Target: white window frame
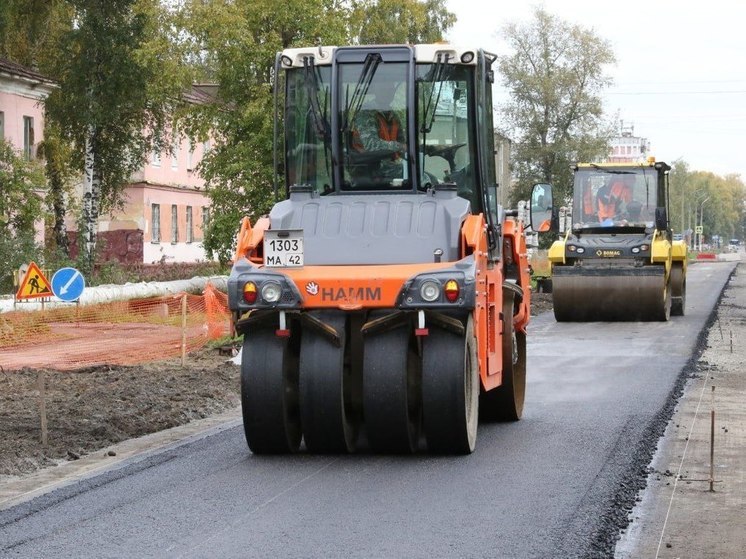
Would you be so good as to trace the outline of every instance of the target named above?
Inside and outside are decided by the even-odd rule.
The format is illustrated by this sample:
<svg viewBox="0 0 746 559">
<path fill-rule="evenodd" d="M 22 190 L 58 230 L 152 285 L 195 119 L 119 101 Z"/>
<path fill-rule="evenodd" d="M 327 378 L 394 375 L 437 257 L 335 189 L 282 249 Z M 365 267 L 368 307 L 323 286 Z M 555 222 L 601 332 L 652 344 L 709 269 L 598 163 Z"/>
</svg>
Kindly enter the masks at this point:
<svg viewBox="0 0 746 559">
<path fill-rule="evenodd" d="M 30 161 L 33 159 L 34 137 L 34 117 L 24 115 L 23 118 L 24 140 L 24 145 L 23 152 L 26 160 Z"/>
<path fill-rule="evenodd" d="M 193 210 L 192 206 L 186 206 L 186 243 L 193 243 Z"/>
<path fill-rule="evenodd" d="M 171 204 L 171 243 L 174 244 L 178 243 L 178 206 L 175 204 Z"/>
<path fill-rule="evenodd" d="M 151 205 L 151 223 L 152 227 L 151 242 L 155 243 L 159 243 L 161 239 L 160 216 L 160 204 L 155 204 L 155 203 Z"/>
</svg>

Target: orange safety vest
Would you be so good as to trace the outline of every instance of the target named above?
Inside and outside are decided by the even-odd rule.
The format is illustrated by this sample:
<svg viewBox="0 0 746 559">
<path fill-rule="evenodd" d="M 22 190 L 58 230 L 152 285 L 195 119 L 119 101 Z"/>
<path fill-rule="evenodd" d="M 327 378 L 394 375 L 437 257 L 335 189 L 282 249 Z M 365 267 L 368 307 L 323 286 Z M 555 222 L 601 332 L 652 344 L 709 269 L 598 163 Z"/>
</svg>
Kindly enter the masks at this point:
<svg viewBox="0 0 746 559">
<path fill-rule="evenodd" d="M 378 121 L 379 137 L 384 140 L 389 141 L 397 141 L 399 130 L 399 123 L 393 112 L 389 112 L 386 114 L 378 112 L 376 115 Z"/>
<path fill-rule="evenodd" d="M 598 211 L 599 221 L 614 217 L 617 212 L 617 207 L 620 202 L 628 203 L 632 198 L 632 192 L 628 186 L 621 182 L 617 181 L 612 184 L 609 191 L 608 200 L 608 204 L 603 201 L 601 196 L 597 197 L 598 205 Z"/>
<path fill-rule="evenodd" d="M 399 122 L 394 113 L 390 111 L 386 113 L 377 112 L 376 117 L 378 125 L 378 134 L 380 139 L 387 141 L 397 141 L 399 133 Z M 353 130 L 352 147 L 356 151 L 361 152 L 365 150 L 364 146 L 360 138 L 359 130 Z M 398 154 L 393 157 L 398 160 Z"/>
</svg>

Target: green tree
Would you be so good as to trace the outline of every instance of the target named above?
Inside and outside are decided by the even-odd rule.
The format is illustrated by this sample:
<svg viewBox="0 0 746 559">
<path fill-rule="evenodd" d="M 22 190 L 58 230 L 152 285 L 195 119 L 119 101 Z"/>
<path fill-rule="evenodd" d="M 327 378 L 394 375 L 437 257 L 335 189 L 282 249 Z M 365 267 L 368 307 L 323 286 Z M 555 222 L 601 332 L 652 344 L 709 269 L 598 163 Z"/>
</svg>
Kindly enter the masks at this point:
<svg viewBox="0 0 746 559">
<path fill-rule="evenodd" d="M 43 170 L 38 161 L 27 161 L 11 144 L 0 138 L 0 269 L 5 273 L 36 257 L 38 250 L 35 241 L 35 222 L 44 218 L 41 199 L 45 185 Z M 11 286 L 9 280 L 3 276 L 0 286 L 3 292 Z"/>
<path fill-rule="evenodd" d="M 58 126 L 49 119 L 45 124 L 44 140 L 39 144 L 38 155 L 46 160 L 45 171 L 48 187 L 46 199 L 52 221 L 52 237 L 51 242 L 47 242 L 47 248 L 59 252 L 63 255 L 69 255 L 69 246 L 66 225 L 66 218 L 68 211 L 68 201 L 71 196 L 73 184 L 77 174 L 72 165 L 72 146 L 63 140 Z"/>
<path fill-rule="evenodd" d="M 190 83 L 189 75 L 181 70 L 178 36 L 171 29 L 168 10 L 156 0 L 112 0 L 104 3 L 97 0 L 67 0 L 73 8 L 76 25 L 63 35 L 57 47 L 55 78 L 60 86 L 49 98 L 46 105 L 48 117 L 59 125 L 62 137 L 75 147 L 72 155 L 75 168 L 85 174 L 82 225 L 88 266 L 92 266 L 99 213 L 118 207 L 124 187 L 133 173 L 141 168 L 147 154 L 153 150 L 164 150 L 168 144 L 169 120 L 182 93 Z"/>
<path fill-rule="evenodd" d="M 403 44 L 430 43 L 440 41 L 456 20 L 456 16 L 447 10 L 444 0 L 358 0 L 353 2 L 350 20 L 351 39 L 358 44 Z"/>
<path fill-rule="evenodd" d="M 688 164 L 681 160 L 676 160 L 670 175 L 670 221 L 675 231 L 686 233 L 692 231 L 698 225 L 702 225 L 705 238 L 709 238 L 713 235 L 719 235 L 726 240 L 734 236 L 740 238 L 744 216 L 744 199 L 746 199 L 746 186 L 739 175 L 727 175 L 723 177 L 710 172 L 700 171 L 691 171 Z M 693 236 L 689 241 L 694 242 Z"/>
<path fill-rule="evenodd" d="M 73 14 L 72 6 L 64 0 L 4 0 L 0 5 L 0 56 L 34 69 L 51 76 L 55 68 L 55 52 L 61 36 L 72 28 Z"/>
<path fill-rule="evenodd" d="M 514 171 L 518 181 L 512 202 L 527 198 L 532 184 L 538 181 L 552 182 L 556 187 L 555 199 L 560 203 L 570 198 L 572 182 L 571 166 L 578 161 L 592 161 L 606 154 L 612 131 L 611 123 L 604 121 L 601 93 L 612 81 L 605 74 L 605 67 L 616 60 L 608 42 L 594 34 L 592 30 L 568 23 L 540 8 L 535 8 L 533 21 L 525 25 L 510 23 L 504 29 L 504 36 L 514 53 L 499 60 L 499 68 L 503 85 L 509 90 L 510 98 L 498 115 L 504 123 L 506 135 L 514 140 Z"/>
</svg>

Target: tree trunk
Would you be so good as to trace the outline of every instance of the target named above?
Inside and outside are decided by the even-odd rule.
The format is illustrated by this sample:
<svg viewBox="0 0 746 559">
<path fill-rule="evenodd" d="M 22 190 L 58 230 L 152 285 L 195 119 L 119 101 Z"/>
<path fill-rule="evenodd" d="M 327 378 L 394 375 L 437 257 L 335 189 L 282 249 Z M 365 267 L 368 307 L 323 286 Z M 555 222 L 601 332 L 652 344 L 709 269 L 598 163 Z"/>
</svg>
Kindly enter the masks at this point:
<svg viewBox="0 0 746 559">
<path fill-rule="evenodd" d="M 92 273 L 95 257 L 96 235 L 97 237 L 100 197 L 100 187 L 101 183 L 100 176 L 95 164 L 95 129 L 91 126 L 86 141 L 85 166 L 85 175 L 82 222 L 85 257 L 88 268 L 87 272 Z"/>
</svg>

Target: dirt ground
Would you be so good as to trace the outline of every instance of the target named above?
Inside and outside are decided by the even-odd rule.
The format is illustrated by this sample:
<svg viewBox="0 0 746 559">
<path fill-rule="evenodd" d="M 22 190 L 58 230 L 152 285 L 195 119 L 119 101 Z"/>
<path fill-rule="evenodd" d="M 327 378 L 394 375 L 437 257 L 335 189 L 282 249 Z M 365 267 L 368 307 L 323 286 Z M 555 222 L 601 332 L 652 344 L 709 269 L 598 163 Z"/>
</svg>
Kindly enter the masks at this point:
<svg viewBox="0 0 746 559">
<path fill-rule="evenodd" d="M 84 455 L 119 442 L 179 425 L 233 408 L 239 404 L 239 367 L 227 361 L 230 356 L 222 355 L 215 349 L 205 349 L 188 356 L 186 366 L 182 366 L 181 358 L 149 363 L 137 366 L 98 366 L 70 371 L 59 371 L 25 368 L 18 371 L 5 371 L 0 368 L 0 482 L 69 460 L 75 460 Z M 48 435 L 46 448 L 41 443 L 39 380 L 43 374 Z"/>
</svg>

